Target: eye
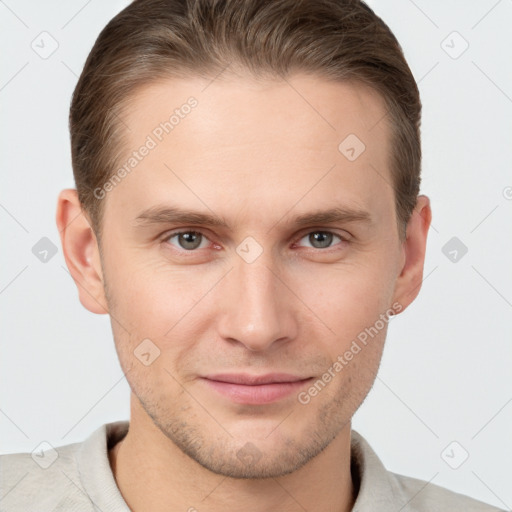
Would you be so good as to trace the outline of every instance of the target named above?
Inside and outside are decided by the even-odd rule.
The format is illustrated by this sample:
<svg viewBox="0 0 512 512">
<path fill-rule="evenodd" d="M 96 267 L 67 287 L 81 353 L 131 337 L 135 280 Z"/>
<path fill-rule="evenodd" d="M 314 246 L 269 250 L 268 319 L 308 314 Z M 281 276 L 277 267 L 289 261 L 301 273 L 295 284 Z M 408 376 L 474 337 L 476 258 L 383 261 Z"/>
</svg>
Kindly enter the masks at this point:
<svg viewBox="0 0 512 512">
<path fill-rule="evenodd" d="M 306 240 L 310 245 L 308 246 L 317 249 L 322 249 L 331 247 L 333 242 L 337 238 L 340 242 L 348 241 L 340 236 L 328 231 L 313 231 L 308 234 L 300 239 L 299 241 Z"/>
<path fill-rule="evenodd" d="M 196 249 L 201 248 L 207 247 L 208 243 L 207 242 L 208 240 L 202 233 L 194 231 L 184 231 L 180 232 L 172 233 L 163 240 L 178 248 L 183 249 L 187 251 L 192 251 Z"/>
</svg>

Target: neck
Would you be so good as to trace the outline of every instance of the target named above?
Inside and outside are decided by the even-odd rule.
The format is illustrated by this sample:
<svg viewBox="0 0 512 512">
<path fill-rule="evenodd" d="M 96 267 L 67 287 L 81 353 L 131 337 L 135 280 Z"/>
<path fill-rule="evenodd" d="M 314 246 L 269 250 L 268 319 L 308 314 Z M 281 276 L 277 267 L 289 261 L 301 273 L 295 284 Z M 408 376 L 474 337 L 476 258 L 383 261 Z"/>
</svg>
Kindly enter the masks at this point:
<svg viewBox="0 0 512 512">
<path fill-rule="evenodd" d="M 350 470 L 350 422 L 346 425 L 333 441 L 316 457 L 295 472 L 278 478 L 256 479 L 236 479 L 213 473 L 185 454 L 156 427 L 151 419 L 140 411 L 135 415 L 133 408 L 128 434 L 109 451 L 109 459 L 115 479 L 123 497 L 133 512 L 149 511 L 154 512 L 174 510 L 192 512 L 219 512 L 231 509 L 249 512 L 268 512 L 278 510 L 285 512 L 312 510 L 318 512 L 349 512 L 356 500 Z"/>
</svg>

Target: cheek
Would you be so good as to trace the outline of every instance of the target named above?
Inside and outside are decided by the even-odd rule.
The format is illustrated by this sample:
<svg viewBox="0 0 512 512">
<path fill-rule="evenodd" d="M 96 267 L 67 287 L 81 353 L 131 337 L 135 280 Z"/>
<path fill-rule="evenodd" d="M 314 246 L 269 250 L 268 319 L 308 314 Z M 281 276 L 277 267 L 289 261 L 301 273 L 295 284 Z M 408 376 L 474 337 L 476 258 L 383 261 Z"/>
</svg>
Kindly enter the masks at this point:
<svg viewBox="0 0 512 512">
<path fill-rule="evenodd" d="M 186 268 L 172 269 L 168 263 L 125 263 L 114 266 L 107 276 L 110 290 L 115 308 L 114 314 L 118 315 L 127 325 L 130 331 L 136 331 L 145 336 L 162 336 L 168 331 L 188 313 L 207 291 L 207 280 L 204 272 L 196 272 Z"/>
<path fill-rule="evenodd" d="M 309 274 L 307 279 L 300 284 L 296 279 L 296 289 L 300 286 L 299 296 L 304 298 L 305 303 L 325 325 L 329 327 L 337 344 L 341 346 L 356 337 L 361 331 L 375 323 L 389 308 L 392 292 L 389 279 L 390 272 L 376 265 L 361 265 L 321 271 Z"/>
<path fill-rule="evenodd" d="M 200 338 L 199 333 L 207 328 L 206 312 L 213 307 L 207 296 L 209 290 L 218 278 L 211 272 L 187 269 L 170 269 L 168 264 L 145 265 L 116 266 L 108 276 L 108 283 L 112 290 L 113 307 L 111 311 L 113 332 L 119 357 L 124 370 L 132 368 L 136 381 L 141 372 L 154 383 L 159 379 L 168 387 L 172 384 L 172 379 L 163 368 L 174 374 L 177 368 L 184 367 Z M 147 343 L 146 352 L 159 355 L 147 370 L 135 356 L 142 351 L 143 343 Z"/>
</svg>

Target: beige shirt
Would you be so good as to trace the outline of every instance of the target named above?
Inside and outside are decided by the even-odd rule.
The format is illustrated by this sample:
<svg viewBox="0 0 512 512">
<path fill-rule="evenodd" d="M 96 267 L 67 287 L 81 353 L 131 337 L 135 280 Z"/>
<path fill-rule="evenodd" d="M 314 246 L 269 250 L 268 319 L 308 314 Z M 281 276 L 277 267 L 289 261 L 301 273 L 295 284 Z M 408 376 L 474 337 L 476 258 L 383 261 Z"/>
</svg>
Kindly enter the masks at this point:
<svg viewBox="0 0 512 512">
<path fill-rule="evenodd" d="M 8 454 L 0 456 L 0 509 L 4 512 L 130 512 L 117 486 L 109 463 L 108 450 L 124 437 L 128 429 L 128 421 L 120 421 L 102 425 L 84 441 L 33 453 Z M 374 451 L 361 435 L 352 429 L 351 461 L 354 483 L 358 489 L 353 511 L 362 512 L 445 512 L 490 512 L 502 510 L 424 481 L 392 473 L 386 470 Z"/>
</svg>

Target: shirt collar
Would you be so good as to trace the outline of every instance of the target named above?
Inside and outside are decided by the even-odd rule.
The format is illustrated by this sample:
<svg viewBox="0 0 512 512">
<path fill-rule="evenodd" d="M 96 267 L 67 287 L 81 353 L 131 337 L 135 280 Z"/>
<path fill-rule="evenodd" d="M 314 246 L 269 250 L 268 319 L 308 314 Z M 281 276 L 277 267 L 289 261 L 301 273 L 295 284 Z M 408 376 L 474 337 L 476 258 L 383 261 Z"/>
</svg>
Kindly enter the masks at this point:
<svg viewBox="0 0 512 512">
<path fill-rule="evenodd" d="M 103 425 L 91 434 L 83 443 L 77 454 L 77 462 L 79 474 L 85 491 L 95 507 L 103 512 L 131 512 L 123 498 L 117 485 L 109 463 L 108 449 L 114 445 L 124 437 L 128 431 L 129 421 L 118 421 Z"/>
<path fill-rule="evenodd" d="M 351 468 L 354 485 L 360 485 L 352 512 L 367 512 L 375 510 L 379 510 L 379 512 L 396 512 L 398 505 L 403 505 L 405 497 L 400 490 L 394 485 L 394 481 L 390 478 L 390 474 L 386 469 L 377 455 L 366 440 L 357 431 L 351 430 Z"/>
</svg>

